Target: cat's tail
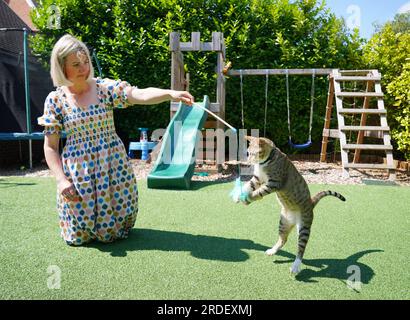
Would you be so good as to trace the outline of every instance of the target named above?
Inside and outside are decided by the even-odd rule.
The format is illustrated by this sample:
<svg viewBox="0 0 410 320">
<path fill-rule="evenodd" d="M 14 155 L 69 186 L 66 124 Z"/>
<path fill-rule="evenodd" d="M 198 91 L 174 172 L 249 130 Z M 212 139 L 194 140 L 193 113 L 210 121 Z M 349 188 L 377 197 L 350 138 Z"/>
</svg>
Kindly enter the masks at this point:
<svg viewBox="0 0 410 320">
<path fill-rule="evenodd" d="M 338 198 L 343 201 L 346 201 L 346 199 L 340 194 L 336 192 L 332 191 L 322 191 L 315 195 L 312 199 L 313 206 L 315 206 L 323 197 L 330 196 L 330 195 Z"/>
</svg>

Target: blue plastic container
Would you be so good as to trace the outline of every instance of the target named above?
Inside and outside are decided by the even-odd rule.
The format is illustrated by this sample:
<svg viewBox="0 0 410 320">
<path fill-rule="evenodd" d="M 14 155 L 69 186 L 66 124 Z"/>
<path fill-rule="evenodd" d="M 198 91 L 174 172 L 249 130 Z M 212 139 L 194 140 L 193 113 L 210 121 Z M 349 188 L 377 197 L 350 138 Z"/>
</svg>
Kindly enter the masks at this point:
<svg viewBox="0 0 410 320">
<path fill-rule="evenodd" d="M 130 158 L 134 158 L 134 151 L 139 150 L 141 151 L 141 160 L 148 160 L 149 156 L 149 151 L 153 149 L 156 146 L 157 142 L 149 142 L 148 139 L 148 128 L 139 128 L 140 132 L 140 141 L 138 142 L 131 142 L 129 146 L 129 150 L 128 154 Z"/>
</svg>

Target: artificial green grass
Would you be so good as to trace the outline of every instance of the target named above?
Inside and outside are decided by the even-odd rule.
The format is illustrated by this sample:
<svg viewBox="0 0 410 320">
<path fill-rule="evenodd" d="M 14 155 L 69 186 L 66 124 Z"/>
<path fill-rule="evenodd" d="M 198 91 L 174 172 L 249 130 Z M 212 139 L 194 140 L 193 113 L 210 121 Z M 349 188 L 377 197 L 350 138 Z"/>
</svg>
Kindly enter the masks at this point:
<svg viewBox="0 0 410 320">
<path fill-rule="evenodd" d="M 232 203 L 228 195 L 234 183 L 218 184 L 194 183 L 194 191 L 147 190 L 145 181 L 139 181 L 140 211 L 136 226 L 128 239 L 109 244 L 94 244 L 79 248 L 67 246 L 59 236 L 58 218 L 55 207 L 55 184 L 53 178 L 26 178 L 10 177 L 0 179 L 0 299 L 410 299 L 409 243 L 410 217 L 410 188 L 385 186 L 310 185 L 312 193 L 328 189 L 340 192 L 347 198 L 346 203 L 330 196 L 322 200 L 315 209 L 316 214 L 301 273 L 293 278 L 288 270 L 296 254 L 296 235 L 293 231 L 286 246 L 276 256 L 268 257 L 263 252 L 277 240 L 279 206 L 274 195 L 249 206 Z M 61 289 L 49 289 L 47 283 L 54 274 L 46 272 L 50 266 L 57 266 L 61 271 Z M 351 274 L 351 265 L 360 267 L 361 287 L 349 288 L 347 281 Z"/>
</svg>

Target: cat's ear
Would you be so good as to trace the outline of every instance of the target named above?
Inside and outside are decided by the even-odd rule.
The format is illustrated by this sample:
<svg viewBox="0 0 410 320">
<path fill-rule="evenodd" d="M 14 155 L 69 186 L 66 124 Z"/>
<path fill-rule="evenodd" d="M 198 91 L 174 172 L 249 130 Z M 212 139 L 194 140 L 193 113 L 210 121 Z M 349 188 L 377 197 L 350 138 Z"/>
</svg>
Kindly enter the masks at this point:
<svg viewBox="0 0 410 320">
<path fill-rule="evenodd" d="M 260 137 L 259 142 L 261 146 L 267 145 L 273 148 L 274 146 L 275 148 L 275 144 L 270 140 L 266 138 L 261 138 Z"/>
</svg>

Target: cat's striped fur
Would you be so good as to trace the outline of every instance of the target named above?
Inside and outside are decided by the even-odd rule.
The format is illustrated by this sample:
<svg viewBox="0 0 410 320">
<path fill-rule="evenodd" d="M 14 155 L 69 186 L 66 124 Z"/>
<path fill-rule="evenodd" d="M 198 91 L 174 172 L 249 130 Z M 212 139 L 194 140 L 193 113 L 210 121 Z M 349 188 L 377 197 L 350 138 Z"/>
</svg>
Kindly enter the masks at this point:
<svg viewBox="0 0 410 320">
<path fill-rule="evenodd" d="M 345 201 L 345 198 L 337 192 L 329 191 L 323 191 L 317 194 L 312 198 L 307 184 L 305 180 L 285 154 L 278 149 L 271 140 L 265 138 L 245 137 L 250 143 L 248 150 L 248 161 L 254 165 L 254 174 L 251 180 L 245 185 L 245 189 L 249 194 L 248 199 L 244 202 L 247 204 L 260 199 L 269 194 L 275 191 L 282 208 L 280 217 L 279 232 L 279 239 L 275 245 L 270 249 L 265 252 L 269 255 L 273 255 L 284 246 L 291 231 L 296 224 L 298 233 L 298 252 L 295 260 L 291 268 L 291 272 L 297 274 L 300 270 L 300 266 L 310 234 L 311 227 L 313 219 L 313 210 L 316 204 L 324 197 L 330 195 Z"/>
</svg>

